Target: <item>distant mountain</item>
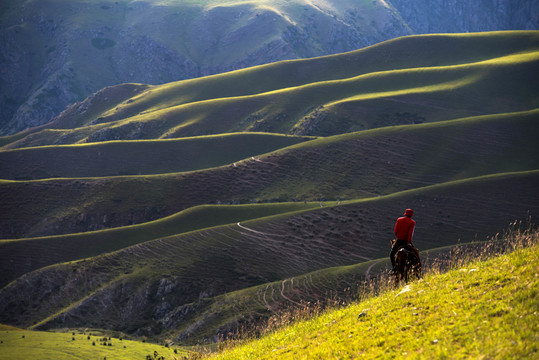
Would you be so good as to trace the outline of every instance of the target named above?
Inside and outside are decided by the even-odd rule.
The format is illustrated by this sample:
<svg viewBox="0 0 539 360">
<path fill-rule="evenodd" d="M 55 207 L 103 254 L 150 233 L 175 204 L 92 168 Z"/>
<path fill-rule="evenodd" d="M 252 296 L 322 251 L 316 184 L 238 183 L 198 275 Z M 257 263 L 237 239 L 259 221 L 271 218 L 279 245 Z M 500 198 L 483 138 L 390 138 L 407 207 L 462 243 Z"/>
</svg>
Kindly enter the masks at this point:
<svg viewBox="0 0 539 360">
<path fill-rule="evenodd" d="M 21 1 L 5 0 L 0 7 L 0 134 L 8 134 L 48 122 L 67 106 L 105 87 L 129 82 L 159 84 L 223 72 L 281 60 L 313 57 L 358 49 L 381 41 L 408 34 L 436 32 L 460 32 L 515 29 L 538 29 L 539 4 L 532 0 L 524 1 L 468 2 L 384 0 L 354 1 L 349 0 L 313 1 L 298 0 L 286 1 L 158 1 L 154 0 L 135 2 L 125 0 L 100 2 L 40 0 Z"/>
</svg>

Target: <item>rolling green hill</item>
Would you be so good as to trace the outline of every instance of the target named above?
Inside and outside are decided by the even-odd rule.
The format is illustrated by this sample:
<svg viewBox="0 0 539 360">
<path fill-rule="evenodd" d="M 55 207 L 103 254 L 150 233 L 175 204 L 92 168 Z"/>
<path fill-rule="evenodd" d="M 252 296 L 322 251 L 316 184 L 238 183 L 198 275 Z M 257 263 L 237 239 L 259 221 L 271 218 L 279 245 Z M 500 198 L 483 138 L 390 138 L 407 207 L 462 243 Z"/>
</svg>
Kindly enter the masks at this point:
<svg viewBox="0 0 539 360">
<path fill-rule="evenodd" d="M 425 254 L 434 249 L 494 236 L 515 220 L 534 219 L 539 213 L 539 89 L 534 77 L 539 67 L 539 31 L 518 31 L 451 35 L 409 36 L 348 53 L 310 59 L 280 62 L 212 76 L 160 85 L 124 84 L 104 89 L 82 102 L 73 105 L 53 122 L 0 140 L 0 323 L 35 329 L 93 328 L 117 331 L 136 337 L 186 342 L 213 341 L 242 323 L 291 302 L 314 300 L 353 283 L 385 269 L 394 222 L 406 207 L 415 209 L 417 225 L 414 242 Z"/>
<path fill-rule="evenodd" d="M 196 230 L 268 216 L 280 213 L 286 213 L 318 207 L 318 203 L 281 203 L 273 204 L 238 205 L 234 206 L 218 205 L 204 205 L 193 207 L 165 218 L 141 224 L 92 232 L 14 240 L 0 240 L 0 286 L 5 285 L 25 273 L 48 265 L 95 256 L 120 249 L 143 242 Z"/>
<path fill-rule="evenodd" d="M 256 133 L 237 133 L 193 138 L 162 140 L 130 141 L 114 141 L 88 144 L 26 148 L 0 152 L 0 163 L 2 167 L 2 178 L 15 180 L 26 179 L 97 177 L 128 175 L 144 175 L 183 172 L 216 167 L 228 164 L 311 139 L 312 138 Z"/>
<path fill-rule="evenodd" d="M 405 37 L 349 53 L 313 59 L 277 63 L 204 78 L 152 87 L 127 100 L 122 97 L 115 107 L 107 106 L 110 110 L 88 117 L 86 123 L 80 124 L 80 115 L 95 106 L 103 108 L 94 98 L 76 106 L 45 127 L 32 130 L 23 138 L 5 145 L 7 148 L 96 141 L 164 138 L 194 136 L 242 131 L 257 131 L 311 135 L 331 135 L 383 126 L 448 120 L 468 116 L 529 110 L 539 107 L 537 82 L 528 75 L 537 71 L 539 59 L 539 31 Z M 110 100 L 106 93 L 99 97 Z M 492 103 L 493 97 L 501 100 Z"/>
<path fill-rule="evenodd" d="M 309 201 L 365 198 L 437 183 L 500 172 L 531 170 L 538 168 L 539 150 L 536 139 L 538 111 L 495 115 L 442 122 L 392 127 L 311 140 L 261 156 L 251 158 L 221 167 L 181 173 L 146 176 L 52 179 L 33 181 L 4 181 L 0 183 L 1 207 L 5 215 L 0 220 L 2 238 L 14 238 L 53 235 L 96 230 L 139 223 L 164 217 L 193 206 L 211 203 L 231 204 L 276 201 Z M 18 151 L 6 151 L 3 158 L 17 164 Z M 107 159 L 122 159 L 114 150 Z M 91 162 L 85 163 L 81 158 L 81 166 L 95 167 Z M 43 163 L 42 172 L 52 172 Z M 111 167 L 121 169 L 123 162 Z M 37 152 L 37 148 L 19 151 Z M 145 141 L 133 145 L 146 146 Z M 237 150 L 222 150 L 229 153 Z"/>
</svg>

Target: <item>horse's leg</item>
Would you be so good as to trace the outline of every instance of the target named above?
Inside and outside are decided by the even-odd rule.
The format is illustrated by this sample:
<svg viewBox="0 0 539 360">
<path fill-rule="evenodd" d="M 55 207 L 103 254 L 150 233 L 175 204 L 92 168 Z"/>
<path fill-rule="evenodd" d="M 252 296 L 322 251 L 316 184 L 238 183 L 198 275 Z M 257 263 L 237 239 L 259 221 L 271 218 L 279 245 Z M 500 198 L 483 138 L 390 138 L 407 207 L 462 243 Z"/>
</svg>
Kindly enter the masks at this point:
<svg viewBox="0 0 539 360">
<path fill-rule="evenodd" d="M 407 265 L 405 265 L 404 272 L 404 279 L 407 284 L 409 281 L 409 276 L 410 268 L 407 263 Z"/>
</svg>

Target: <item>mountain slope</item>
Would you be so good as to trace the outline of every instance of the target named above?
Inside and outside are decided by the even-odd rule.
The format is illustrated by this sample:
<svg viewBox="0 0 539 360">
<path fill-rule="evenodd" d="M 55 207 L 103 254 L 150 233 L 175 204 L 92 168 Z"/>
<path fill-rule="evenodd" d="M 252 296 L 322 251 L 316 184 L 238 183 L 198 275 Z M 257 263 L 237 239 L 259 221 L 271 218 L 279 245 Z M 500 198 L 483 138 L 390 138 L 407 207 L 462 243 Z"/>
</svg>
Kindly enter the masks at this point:
<svg viewBox="0 0 539 360">
<path fill-rule="evenodd" d="M 283 60 L 319 56 L 353 50 L 403 35 L 427 33 L 508 30 L 534 30 L 539 28 L 537 3 L 533 0 L 472 3 L 460 0 L 450 4 L 441 0 L 411 3 L 404 0 L 377 0 L 345 1 L 341 0 L 245 1 L 156 1 L 133 2 L 126 0 L 92 3 L 86 1 L 30 0 L 22 4 L 18 1 L 8 0 L 0 3 L 0 62 L 4 71 L 0 75 L 0 134 L 8 134 L 48 122 L 70 104 L 81 100 L 104 87 L 129 82 L 156 84 L 197 77 Z"/>
<path fill-rule="evenodd" d="M 388 9 L 381 1 L 352 3 L 348 2 L 315 3 L 301 0 L 287 1 L 159 1 L 133 2 L 125 0 L 112 2 L 94 3 L 78 0 L 67 3 L 55 0 L 37 1 L 31 0 L 21 6 L 16 0 L 4 3 L 1 21 L 3 64 L 13 75 L 5 74 L 2 78 L 4 84 L 1 98 L 6 100 L 1 122 L 3 131 L 11 132 L 47 122 L 69 104 L 107 86 L 128 82 L 141 82 L 156 84 L 211 74 L 286 59 L 309 57 L 356 49 L 387 38 L 380 34 L 388 21 L 399 22 L 392 9 Z M 362 12 L 365 17 L 351 22 L 344 19 L 352 9 Z M 382 21 L 379 25 L 368 25 L 372 17 Z M 406 30 L 402 23 L 396 27 Z"/>
</svg>

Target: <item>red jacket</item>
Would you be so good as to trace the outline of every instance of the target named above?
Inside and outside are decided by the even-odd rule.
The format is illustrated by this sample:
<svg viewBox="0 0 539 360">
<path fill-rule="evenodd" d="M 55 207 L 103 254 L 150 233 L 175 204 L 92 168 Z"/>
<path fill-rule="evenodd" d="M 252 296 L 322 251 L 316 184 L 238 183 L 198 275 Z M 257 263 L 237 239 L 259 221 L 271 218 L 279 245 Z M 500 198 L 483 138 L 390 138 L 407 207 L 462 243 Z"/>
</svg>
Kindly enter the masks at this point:
<svg viewBox="0 0 539 360">
<path fill-rule="evenodd" d="M 409 217 L 405 216 L 397 219 L 394 231 L 395 235 L 398 240 L 406 240 L 408 244 L 411 242 L 413 236 L 415 225 L 415 221 Z"/>
</svg>

